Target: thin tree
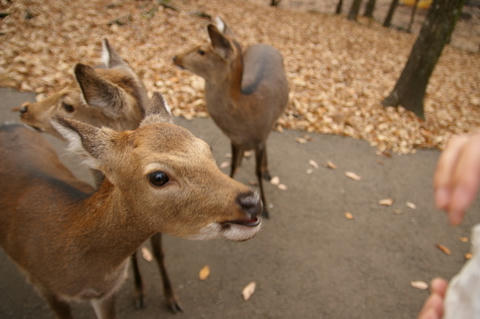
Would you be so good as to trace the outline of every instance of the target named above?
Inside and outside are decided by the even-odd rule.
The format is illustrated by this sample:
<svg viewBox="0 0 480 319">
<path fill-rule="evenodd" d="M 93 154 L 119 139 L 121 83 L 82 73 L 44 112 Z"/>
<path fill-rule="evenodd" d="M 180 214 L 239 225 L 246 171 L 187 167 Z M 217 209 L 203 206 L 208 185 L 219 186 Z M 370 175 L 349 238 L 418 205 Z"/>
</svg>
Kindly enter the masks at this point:
<svg viewBox="0 0 480 319">
<path fill-rule="evenodd" d="M 435 0 L 430 8 L 419 35 L 413 47 L 407 62 L 393 90 L 381 103 L 385 106 L 396 106 L 400 105 L 413 112 L 420 118 L 424 119 L 424 107 L 423 102 L 429 79 L 447 41 L 450 37 L 463 6 L 464 0 Z"/>
<path fill-rule="evenodd" d="M 363 15 L 366 17 L 371 18 L 373 18 L 373 14 L 375 9 L 376 1 L 377 0 L 368 0 L 368 1 L 365 6 L 364 13 Z"/>
<path fill-rule="evenodd" d="M 335 13 L 337 14 L 341 14 L 342 10 L 343 2 L 343 0 L 339 0 L 337 4 Z"/>
<path fill-rule="evenodd" d="M 384 27 L 390 27 L 393 16 L 396 9 L 398 5 L 399 1 L 400 0 L 392 0 L 386 17 L 383 24 Z"/>
<path fill-rule="evenodd" d="M 353 0 L 352 4 L 349 11 L 347 18 L 349 20 L 356 20 L 359 13 L 360 8 L 362 0 Z"/>
<path fill-rule="evenodd" d="M 412 25 L 413 25 L 416 12 L 419 1 L 420 0 L 415 0 L 414 4 L 412 8 L 409 24 L 407 30 L 407 32 L 411 32 Z"/>
</svg>

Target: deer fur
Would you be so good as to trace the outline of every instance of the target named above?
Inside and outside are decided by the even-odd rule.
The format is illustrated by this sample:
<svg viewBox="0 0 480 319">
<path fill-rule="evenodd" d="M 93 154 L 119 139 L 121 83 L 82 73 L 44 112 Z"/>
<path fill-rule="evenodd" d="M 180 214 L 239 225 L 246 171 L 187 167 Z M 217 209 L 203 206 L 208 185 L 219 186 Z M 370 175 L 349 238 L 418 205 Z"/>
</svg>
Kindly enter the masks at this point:
<svg viewBox="0 0 480 319">
<path fill-rule="evenodd" d="M 205 239 L 221 237 L 233 240 L 246 240 L 254 236 L 260 228 L 261 201 L 244 185 L 231 179 L 219 170 L 213 158 L 208 145 L 185 129 L 162 120 L 163 116 L 149 114 L 159 114 L 163 99 L 156 96 L 144 122 L 135 130 L 119 132 L 105 127 L 100 128 L 71 119 L 59 118 L 52 124 L 69 142 L 71 149 L 82 154 L 89 166 L 101 171 L 106 177 L 97 191 L 77 179 L 62 165 L 53 149 L 41 135 L 20 125 L 0 126 L 0 178 L 8 183 L 0 183 L 0 245 L 47 301 L 58 318 L 71 318 L 69 301 L 91 301 L 98 318 L 115 318 L 114 295 L 125 279 L 129 256 L 149 237 L 160 232 L 184 238 Z"/>
<path fill-rule="evenodd" d="M 210 24 L 207 28 L 210 40 L 209 44 L 200 45 L 174 57 L 174 63 L 178 66 L 194 73 L 205 79 L 205 94 L 207 111 L 220 129 L 231 140 L 232 155 L 230 176 L 233 177 L 245 151 L 253 149 L 256 155 L 256 172 L 264 205 L 264 216 L 268 217 L 262 178 L 270 179 L 267 162 L 266 141 L 274 124 L 287 106 L 289 91 L 281 53 L 271 46 L 263 44 L 252 45 L 243 50 L 240 44 L 234 39 L 233 34 L 222 19 L 217 18 L 217 26 Z"/>
<path fill-rule="evenodd" d="M 27 103 L 13 110 L 19 112 L 21 121 L 41 132 L 45 132 L 62 139 L 64 138 L 51 123 L 56 116 L 78 120 L 97 127 L 105 126 L 120 131 L 137 128 L 144 117 L 146 107 L 149 101 L 146 89 L 143 83 L 130 66 L 112 47 L 106 38 L 102 40 L 102 56 L 103 67 L 95 68 L 79 63 L 75 65 L 74 70 L 76 85 L 62 89 L 58 92 L 37 103 Z M 150 238 L 153 254 L 158 265 L 162 280 L 164 292 L 168 306 L 172 312 L 182 311 L 166 269 L 162 244 L 162 236 L 159 232 Z M 138 308 L 144 307 L 144 286 L 135 251 L 131 259 L 134 276 L 135 290 L 135 303 Z M 103 174 L 95 169 L 91 169 L 97 188 L 102 184 Z M 163 116 L 170 120 L 168 105 L 164 101 L 165 109 L 162 114 L 155 116 Z"/>
</svg>

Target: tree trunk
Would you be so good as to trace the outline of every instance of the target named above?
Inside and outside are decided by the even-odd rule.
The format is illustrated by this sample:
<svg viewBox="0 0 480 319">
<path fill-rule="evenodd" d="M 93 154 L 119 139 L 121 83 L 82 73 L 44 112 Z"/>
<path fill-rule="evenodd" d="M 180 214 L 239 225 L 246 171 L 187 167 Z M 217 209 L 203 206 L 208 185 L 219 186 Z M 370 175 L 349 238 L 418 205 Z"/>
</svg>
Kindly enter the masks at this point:
<svg viewBox="0 0 480 319">
<path fill-rule="evenodd" d="M 337 14 L 341 14 L 343 4 L 343 0 L 339 0 L 337 4 L 335 13 Z"/>
<path fill-rule="evenodd" d="M 409 26 L 408 24 L 407 32 L 411 32 L 412 25 L 413 25 L 416 12 L 417 7 L 419 2 L 419 0 L 415 0 L 414 4 L 412 8 L 410 19 Z"/>
<path fill-rule="evenodd" d="M 359 12 L 362 0 L 353 0 L 352 4 L 350 8 L 349 13 L 347 17 L 348 20 L 356 20 Z"/>
<path fill-rule="evenodd" d="M 373 18 L 373 15 L 376 3 L 376 0 L 368 0 L 368 1 L 365 6 L 364 16 L 369 18 Z"/>
<path fill-rule="evenodd" d="M 396 9 L 398 5 L 399 1 L 400 0 L 392 0 L 387 15 L 383 24 L 384 27 L 390 27 L 393 16 Z"/>
<path fill-rule="evenodd" d="M 424 119 L 424 112 L 423 101 L 428 83 L 430 77 L 446 43 L 453 30 L 462 8 L 464 0 L 434 0 L 411 52 L 407 62 L 394 88 L 388 97 L 385 98 L 382 103 L 385 106 L 396 106 L 400 105 L 413 112 L 419 117 Z"/>
</svg>

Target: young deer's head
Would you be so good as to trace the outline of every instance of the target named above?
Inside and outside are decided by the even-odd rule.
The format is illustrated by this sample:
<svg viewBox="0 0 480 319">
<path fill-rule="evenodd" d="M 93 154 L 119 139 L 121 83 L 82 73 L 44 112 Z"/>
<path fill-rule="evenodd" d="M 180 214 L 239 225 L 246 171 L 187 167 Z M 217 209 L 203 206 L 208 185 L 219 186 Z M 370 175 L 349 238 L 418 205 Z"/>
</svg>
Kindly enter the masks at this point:
<svg viewBox="0 0 480 319">
<path fill-rule="evenodd" d="M 221 77 L 228 77 L 232 65 L 241 54 L 241 47 L 233 38 L 231 32 L 226 25 L 221 19 L 216 18 L 217 25 L 209 24 L 207 28 L 210 40 L 209 44 L 200 45 L 188 50 L 185 52 L 174 57 L 173 60 L 176 65 L 180 67 L 188 70 L 208 80 L 222 80 Z"/>
<path fill-rule="evenodd" d="M 163 98 L 156 92 L 147 111 L 147 115 L 138 128 L 130 131 L 118 132 L 106 127 L 100 128 L 71 119 L 60 118 L 52 124 L 70 143 L 71 148 L 81 153 L 87 158 L 86 162 L 90 167 L 101 171 L 105 176 L 104 186 L 111 184 L 117 205 L 118 217 L 131 218 L 132 222 L 154 233 L 160 232 L 191 239 L 207 239 L 221 237 L 233 240 L 245 240 L 254 236 L 260 230 L 262 205 L 258 195 L 242 184 L 230 178 L 219 170 L 214 160 L 208 145 L 185 129 L 168 122 L 170 116 Z"/>
<path fill-rule="evenodd" d="M 118 130 L 135 129 L 144 116 L 144 108 L 148 101 L 146 90 L 142 82 L 130 67 L 110 46 L 105 38 L 102 42 L 102 58 L 105 68 L 95 68 L 82 64 L 75 65 L 74 72 L 76 83 L 75 87 L 63 89 L 40 102 L 34 103 L 27 103 L 13 110 L 19 111 L 22 122 L 40 131 L 61 137 L 51 124 L 51 119 L 57 116 L 75 119 L 96 126 L 107 126 Z"/>
</svg>

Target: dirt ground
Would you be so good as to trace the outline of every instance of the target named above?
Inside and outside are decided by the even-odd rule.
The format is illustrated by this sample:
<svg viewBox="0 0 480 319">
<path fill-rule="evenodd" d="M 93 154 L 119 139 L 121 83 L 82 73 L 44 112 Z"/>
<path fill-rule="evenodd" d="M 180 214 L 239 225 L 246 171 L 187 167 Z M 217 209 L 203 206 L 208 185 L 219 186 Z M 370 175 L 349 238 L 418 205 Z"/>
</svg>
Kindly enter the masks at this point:
<svg viewBox="0 0 480 319">
<path fill-rule="evenodd" d="M 469 228 L 480 221 L 478 201 L 472 208 L 461 226 L 453 227 L 448 225 L 444 214 L 435 210 L 432 198 L 432 176 L 439 152 L 434 150 L 419 150 L 415 155 L 376 156 L 376 150 L 364 141 L 332 135 L 310 134 L 313 140 L 305 145 L 294 140 L 306 133 L 296 131 L 273 132 L 268 142 L 270 169 L 288 188 L 284 191 L 269 183 L 266 187 L 267 200 L 274 206 L 270 210 L 272 217 L 256 238 L 244 243 L 234 243 L 220 240 L 199 242 L 167 237 L 165 241 L 167 267 L 185 313 L 173 315 L 165 308 L 160 279 L 155 264 L 141 260 L 140 264 L 146 283 L 146 309 L 136 311 L 133 304 L 133 286 L 131 276 L 120 290 L 117 304 L 118 318 L 283 318 L 365 318 L 415 318 L 428 293 L 410 286 L 413 280 L 429 282 L 435 276 L 451 278 L 464 264 L 464 254 L 469 251 L 469 244 L 461 241 L 460 237 L 469 235 Z M 0 318 L 53 318 L 52 313 L 6 256 L 0 251 Z M 229 151 L 228 141 L 209 119 L 180 120 L 176 123 L 186 127 L 213 146 L 214 154 L 219 164 L 227 160 L 226 155 Z M 0 118 L 4 121 L 17 121 L 16 115 L 9 111 L 11 107 L 34 98 L 33 94 L 16 92 L 10 89 L 0 89 Z M 51 137 L 60 155 L 81 178 L 89 180 L 86 170 L 66 156 L 61 143 Z M 248 159 L 241 168 L 237 178 L 244 183 L 254 180 L 253 159 Z M 76 318 L 94 318 L 90 305 L 75 305 L 74 314 Z M 251 281 L 257 282 L 257 289 L 249 301 L 242 301 L 241 290 Z M 205 281 L 198 280 L 198 272 L 205 264 L 210 266 L 212 275 Z M 346 170 L 354 172 L 363 178 L 357 182 L 344 176 Z M 379 206 L 378 201 L 385 198 L 391 198 L 395 201 L 391 207 Z M 436 244 L 446 245 L 452 252 L 449 256 L 436 248 Z M 332 170 L 325 167 L 328 160 L 338 167 Z M 417 209 L 407 208 L 406 201 L 414 203 Z M 318 169 L 309 164 L 310 159 L 319 164 Z M 351 212 L 353 219 L 345 219 L 345 212 Z"/>
</svg>

